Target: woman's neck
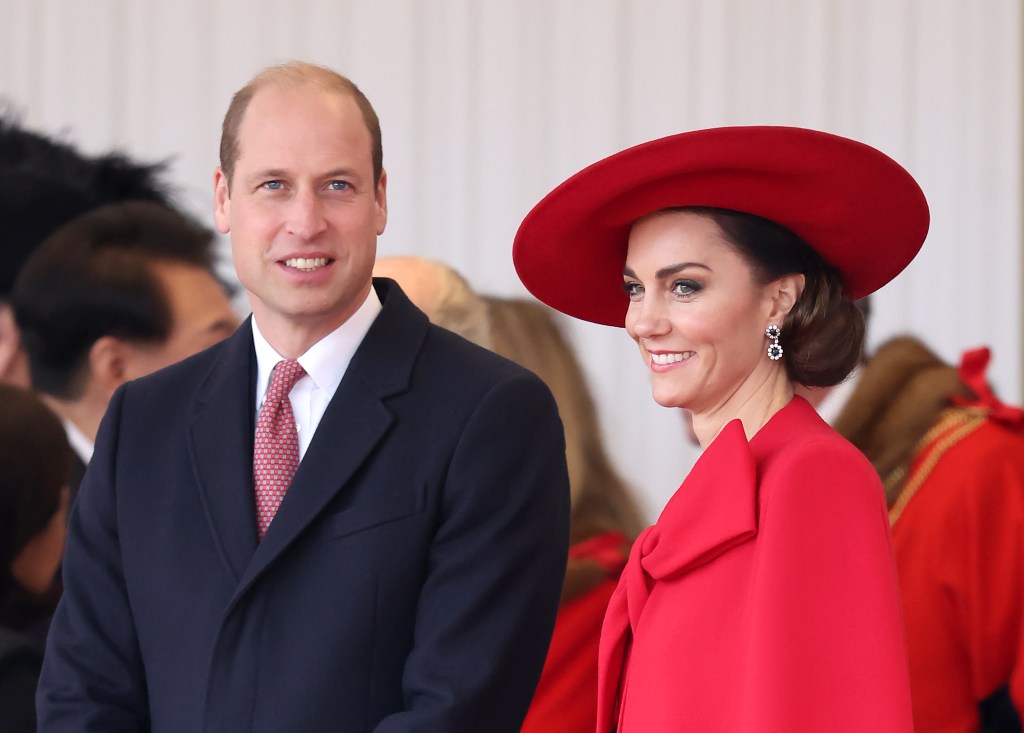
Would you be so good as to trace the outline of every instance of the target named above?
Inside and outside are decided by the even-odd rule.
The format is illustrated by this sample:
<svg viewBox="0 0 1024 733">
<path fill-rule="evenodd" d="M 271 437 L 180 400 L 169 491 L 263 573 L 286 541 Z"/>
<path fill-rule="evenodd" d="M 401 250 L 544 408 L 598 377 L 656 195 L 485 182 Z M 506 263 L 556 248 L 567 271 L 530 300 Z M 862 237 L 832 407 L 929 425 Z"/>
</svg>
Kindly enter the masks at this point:
<svg viewBox="0 0 1024 733">
<path fill-rule="evenodd" d="M 780 410 L 790 402 L 794 395 L 793 386 L 782 369 L 774 370 L 766 377 L 753 383 L 744 383 L 725 402 L 700 411 L 693 411 L 693 429 L 702 449 L 706 449 L 730 421 L 740 419 L 748 441 Z"/>
</svg>

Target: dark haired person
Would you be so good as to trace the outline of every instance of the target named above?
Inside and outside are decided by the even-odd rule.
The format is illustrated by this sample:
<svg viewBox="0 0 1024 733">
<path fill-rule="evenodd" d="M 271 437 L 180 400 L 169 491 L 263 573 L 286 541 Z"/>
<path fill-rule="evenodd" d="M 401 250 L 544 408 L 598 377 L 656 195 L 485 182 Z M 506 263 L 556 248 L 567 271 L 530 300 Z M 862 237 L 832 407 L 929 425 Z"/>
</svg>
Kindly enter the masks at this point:
<svg viewBox="0 0 1024 733">
<path fill-rule="evenodd" d="M 53 233 L 29 258 L 17 279 L 11 300 L 29 362 L 32 385 L 63 420 L 78 460 L 73 485 L 75 489 L 90 459 L 99 423 L 117 386 L 183 359 L 227 337 L 238 324 L 224 289 L 212 273 L 212 232 L 162 204 L 138 201 L 105 205 L 80 216 Z"/>
<path fill-rule="evenodd" d="M 656 403 L 690 410 L 703 453 L 654 526 L 639 535 L 605 617 L 600 649 L 598 731 L 642 733 L 687 729 L 731 733 L 770 731 L 907 733 L 913 729 L 903 628 L 883 489 L 866 457 L 822 421 L 805 399 L 794 396 L 794 385 L 825 385 L 840 382 L 860 359 L 863 319 L 850 300 L 881 287 L 907 265 L 924 241 L 929 217 L 924 196 L 906 170 L 873 148 L 833 135 L 791 127 L 716 128 L 686 133 L 631 148 L 585 169 L 548 195 L 525 219 L 516 237 L 513 260 L 524 283 L 539 299 L 578 318 L 625 327 L 649 371 Z"/>
<path fill-rule="evenodd" d="M 170 204 L 170 195 L 160 178 L 165 166 L 161 164 L 139 164 L 118 153 L 109 153 L 94 157 L 83 155 L 69 144 L 22 127 L 14 115 L 0 113 L 0 220 L 3 226 L 0 250 L 0 381 L 28 387 L 30 380 L 27 357 L 22 347 L 9 296 L 18 273 L 28 258 L 47 236 L 72 219 L 103 204 L 128 200 L 144 200 Z"/>
<path fill-rule="evenodd" d="M 37 396 L 25 389 L 0 383 L 0 729 L 6 733 L 35 732 L 35 690 L 43 654 L 43 633 L 53 607 L 48 592 L 59 564 L 64 544 L 69 496 L 68 484 L 71 468 L 71 452 L 59 421 Z"/>
</svg>

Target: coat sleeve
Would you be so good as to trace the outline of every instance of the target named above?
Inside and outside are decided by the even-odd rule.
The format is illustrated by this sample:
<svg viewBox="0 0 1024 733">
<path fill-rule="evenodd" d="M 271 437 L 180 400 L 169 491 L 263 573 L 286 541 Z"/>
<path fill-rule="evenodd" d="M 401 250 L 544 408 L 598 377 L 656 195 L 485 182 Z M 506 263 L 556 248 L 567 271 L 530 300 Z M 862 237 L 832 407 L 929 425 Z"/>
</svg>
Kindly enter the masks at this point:
<svg viewBox="0 0 1024 733">
<path fill-rule="evenodd" d="M 39 733 L 127 732 L 149 730 L 147 700 L 143 669 L 123 575 L 118 535 L 116 504 L 116 474 L 117 440 L 124 388 L 115 393 L 100 429 L 93 458 L 71 512 L 67 544 L 63 561 L 63 595 L 50 629 L 37 696 Z"/>
<path fill-rule="evenodd" d="M 758 540 L 761 547 L 754 571 L 747 678 L 750 682 L 744 700 L 744 730 L 770 733 L 792 731 L 910 733 L 913 729 L 905 645 L 898 588 L 882 487 L 870 465 L 847 444 L 821 439 L 787 453 L 761 482 L 762 502 Z"/>
<path fill-rule="evenodd" d="M 529 374 L 507 380 L 492 389 L 478 406 L 462 434 L 446 475 L 443 516 L 431 549 L 428 574 L 418 602 L 414 647 L 408 658 L 402 684 L 406 710 L 383 719 L 376 728 L 377 733 L 480 730 L 515 733 L 523 721 L 538 680 L 553 629 L 567 559 L 569 520 L 569 495 L 563 432 L 555 404 L 546 386 Z"/>
</svg>

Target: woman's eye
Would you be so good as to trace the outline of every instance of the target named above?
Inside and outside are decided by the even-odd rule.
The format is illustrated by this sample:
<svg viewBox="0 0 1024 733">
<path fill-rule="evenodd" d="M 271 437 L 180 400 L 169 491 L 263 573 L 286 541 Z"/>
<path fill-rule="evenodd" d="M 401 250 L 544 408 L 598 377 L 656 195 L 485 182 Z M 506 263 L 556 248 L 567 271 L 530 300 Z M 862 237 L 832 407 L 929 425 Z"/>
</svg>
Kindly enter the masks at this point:
<svg viewBox="0 0 1024 733">
<path fill-rule="evenodd" d="M 643 294 L 643 286 L 637 282 L 625 282 L 622 287 L 631 300 L 637 300 Z"/>
<path fill-rule="evenodd" d="M 673 294 L 677 296 L 688 296 L 694 294 L 703 288 L 698 282 L 690 280 L 678 280 L 673 283 L 671 289 Z"/>
</svg>

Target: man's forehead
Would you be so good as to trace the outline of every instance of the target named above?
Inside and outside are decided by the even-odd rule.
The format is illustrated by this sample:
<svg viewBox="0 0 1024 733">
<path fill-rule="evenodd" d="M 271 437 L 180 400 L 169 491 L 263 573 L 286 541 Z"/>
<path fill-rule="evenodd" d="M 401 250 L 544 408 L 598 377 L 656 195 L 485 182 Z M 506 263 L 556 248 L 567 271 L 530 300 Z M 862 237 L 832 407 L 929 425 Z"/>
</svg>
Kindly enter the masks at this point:
<svg viewBox="0 0 1024 733">
<path fill-rule="evenodd" d="M 365 145 L 368 157 L 372 144 L 371 135 L 354 97 L 343 90 L 332 89 L 310 82 L 298 83 L 270 83 L 256 91 L 243 116 L 238 132 L 239 162 L 246 157 L 247 147 L 254 151 L 259 149 L 245 143 L 252 138 L 258 139 L 261 147 L 266 143 L 305 143 L 309 141 L 321 142 L 325 131 L 336 140 L 361 148 Z"/>
</svg>

